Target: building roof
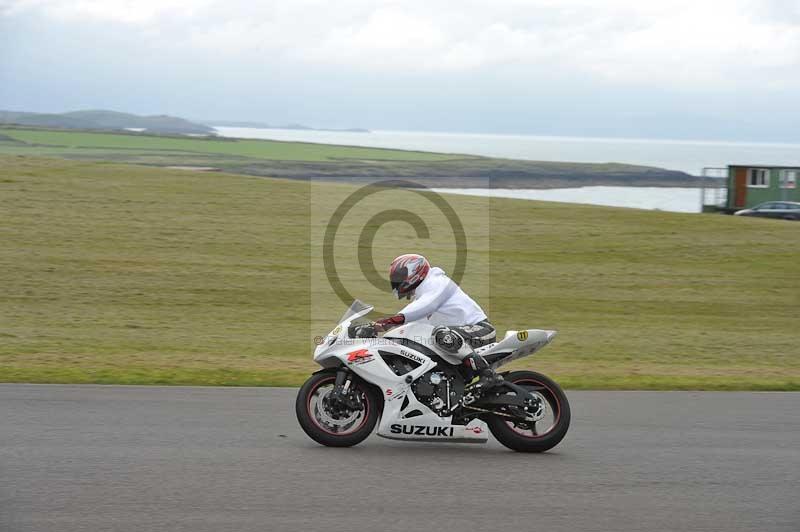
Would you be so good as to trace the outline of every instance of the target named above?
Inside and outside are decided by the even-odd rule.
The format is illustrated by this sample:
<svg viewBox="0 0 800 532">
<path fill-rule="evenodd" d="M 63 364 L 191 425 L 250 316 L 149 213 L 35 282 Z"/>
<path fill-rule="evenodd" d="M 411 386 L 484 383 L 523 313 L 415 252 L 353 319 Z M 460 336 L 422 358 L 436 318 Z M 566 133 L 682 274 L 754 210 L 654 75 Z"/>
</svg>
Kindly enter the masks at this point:
<svg viewBox="0 0 800 532">
<path fill-rule="evenodd" d="M 773 169 L 779 169 L 800 170 L 800 166 L 782 165 L 774 165 L 752 164 L 733 164 L 727 166 L 730 168 L 750 168 Z"/>
</svg>

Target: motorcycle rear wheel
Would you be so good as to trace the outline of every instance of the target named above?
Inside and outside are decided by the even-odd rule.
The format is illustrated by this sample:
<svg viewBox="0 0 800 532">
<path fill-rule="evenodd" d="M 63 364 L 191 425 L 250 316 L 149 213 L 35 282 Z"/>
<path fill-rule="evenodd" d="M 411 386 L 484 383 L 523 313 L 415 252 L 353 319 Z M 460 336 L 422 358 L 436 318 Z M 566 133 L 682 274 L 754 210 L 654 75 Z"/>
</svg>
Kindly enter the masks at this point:
<svg viewBox="0 0 800 532">
<path fill-rule="evenodd" d="M 540 373 L 529 371 L 515 371 L 504 375 L 505 380 L 539 393 L 544 398 L 548 408 L 554 419 L 552 425 L 543 430 L 537 430 L 537 422 L 532 423 L 521 420 L 513 420 L 507 417 L 495 415 L 490 415 L 485 418 L 491 432 L 498 441 L 509 449 L 520 452 L 544 452 L 556 446 L 565 436 L 569 427 L 571 416 L 570 407 L 566 396 L 560 386 L 551 379 Z"/>
<path fill-rule="evenodd" d="M 296 400 L 296 416 L 301 427 L 308 436 L 318 443 L 332 447 L 349 447 L 358 444 L 371 434 L 380 415 L 380 406 L 379 402 L 382 398 L 369 386 L 359 379 L 353 378 L 352 386 L 360 396 L 364 407 L 363 411 L 353 411 L 344 417 L 338 413 L 334 414 L 329 411 L 325 402 L 326 394 L 332 389 L 336 379 L 336 371 L 326 371 L 313 374 L 299 390 Z"/>
</svg>

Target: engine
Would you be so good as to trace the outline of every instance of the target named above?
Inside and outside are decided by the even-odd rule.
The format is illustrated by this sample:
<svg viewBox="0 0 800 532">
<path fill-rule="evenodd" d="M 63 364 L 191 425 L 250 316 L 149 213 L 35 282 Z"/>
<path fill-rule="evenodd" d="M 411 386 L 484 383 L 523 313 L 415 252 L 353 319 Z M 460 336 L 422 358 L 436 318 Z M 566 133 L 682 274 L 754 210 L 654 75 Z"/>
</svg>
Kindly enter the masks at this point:
<svg viewBox="0 0 800 532">
<path fill-rule="evenodd" d="M 442 416 L 449 415 L 454 407 L 459 403 L 464 391 L 464 380 L 453 368 L 435 368 L 422 376 L 412 384 L 411 388 L 418 400 Z"/>
<path fill-rule="evenodd" d="M 422 403 L 441 416 L 447 416 L 459 403 L 464 393 L 465 383 L 463 378 L 454 366 L 441 365 L 423 375 L 411 384 L 411 389 L 415 397 Z M 419 367 L 419 363 L 408 358 L 384 351 L 378 352 L 396 375 L 404 375 Z"/>
</svg>

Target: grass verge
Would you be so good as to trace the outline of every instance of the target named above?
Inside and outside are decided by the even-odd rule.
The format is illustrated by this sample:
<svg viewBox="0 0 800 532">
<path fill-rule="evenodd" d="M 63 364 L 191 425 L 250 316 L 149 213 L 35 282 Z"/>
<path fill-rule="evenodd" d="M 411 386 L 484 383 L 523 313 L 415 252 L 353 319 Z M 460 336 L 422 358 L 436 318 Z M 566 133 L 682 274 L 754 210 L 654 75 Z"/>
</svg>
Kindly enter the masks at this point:
<svg viewBox="0 0 800 532">
<path fill-rule="evenodd" d="M 336 205 L 354 190 L 351 186 L 177 171 L 122 165 L 0 155 L 0 381 L 220 385 L 298 385 L 315 367 L 310 358 L 313 336 L 329 329 L 343 308 L 312 275 L 310 266 L 317 242 L 311 238 L 315 201 Z M 800 346 L 797 323 L 800 312 L 800 234 L 797 224 L 769 220 L 656 212 L 514 200 L 445 196 L 469 227 L 483 228 L 486 236 L 470 248 L 470 265 L 463 285 L 478 298 L 500 330 L 529 326 L 560 330 L 557 340 L 536 356 L 515 364 L 546 372 L 569 388 L 642 389 L 800 390 Z M 410 241 L 400 225 L 379 230 L 373 261 L 380 266 L 399 249 L 419 249 L 447 268 L 448 258 L 438 236 Z M 387 294 L 358 285 L 358 268 L 341 268 L 343 279 L 363 288 L 368 300 L 387 308 L 398 308 Z M 356 229 L 345 228 L 342 238 L 357 238 Z"/>
</svg>

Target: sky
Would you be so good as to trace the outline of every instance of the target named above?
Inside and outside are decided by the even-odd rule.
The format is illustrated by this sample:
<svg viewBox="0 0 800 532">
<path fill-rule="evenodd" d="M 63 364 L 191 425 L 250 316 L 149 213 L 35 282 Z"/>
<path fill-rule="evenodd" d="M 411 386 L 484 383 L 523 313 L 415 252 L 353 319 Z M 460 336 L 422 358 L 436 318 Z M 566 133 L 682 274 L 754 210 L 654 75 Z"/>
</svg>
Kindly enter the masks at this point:
<svg viewBox="0 0 800 532">
<path fill-rule="evenodd" d="M 193 119 L 252 120 L 275 124 L 298 123 L 326 127 L 523 134 L 800 142 L 800 0 L 279 0 L 0 0 L 0 109 L 46 112 L 104 108 L 144 114 L 171 114 Z"/>
</svg>

